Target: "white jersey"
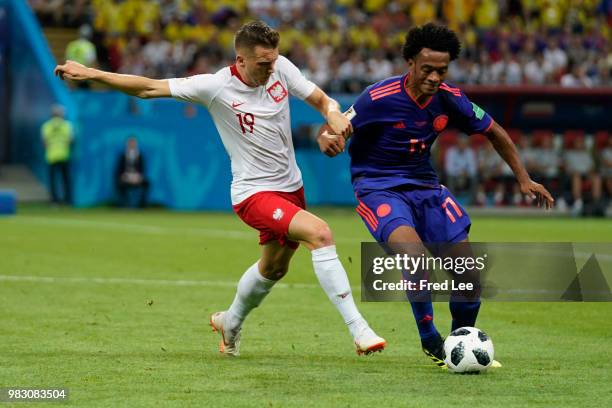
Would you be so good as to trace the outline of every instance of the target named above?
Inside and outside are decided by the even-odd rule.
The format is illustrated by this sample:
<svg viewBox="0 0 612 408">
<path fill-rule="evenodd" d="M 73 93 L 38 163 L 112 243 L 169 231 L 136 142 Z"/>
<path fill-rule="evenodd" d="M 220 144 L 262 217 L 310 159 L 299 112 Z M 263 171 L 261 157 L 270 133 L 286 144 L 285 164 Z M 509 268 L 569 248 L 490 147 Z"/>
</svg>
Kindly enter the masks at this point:
<svg viewBox="0 0 612 408">
<path fill-rule="evenodd" d="M 291 136 L 289 101 L 289 93 L 305 100 L 314 91 L 315 85 L 304 77 L 296 66 L 283 56 L 279 56 L 275 65 L 275 70 L 265 86 L 251 87 L 245 84 L 239 75 L 235 66 L 223 68 L 214 74 L 204 74 L 185 78 L 169 79 L 170 94 L 177 99 L 202 104 L 209 110 L 230 159 L 233 179 L 231 189 L 232 204 L 236 205 L 255 193 L 263 191 L 278 191 L 289 192 L 297 190 L 302 186 L 301 174 L 296 162 L 294 149 Z"/>
</svg>

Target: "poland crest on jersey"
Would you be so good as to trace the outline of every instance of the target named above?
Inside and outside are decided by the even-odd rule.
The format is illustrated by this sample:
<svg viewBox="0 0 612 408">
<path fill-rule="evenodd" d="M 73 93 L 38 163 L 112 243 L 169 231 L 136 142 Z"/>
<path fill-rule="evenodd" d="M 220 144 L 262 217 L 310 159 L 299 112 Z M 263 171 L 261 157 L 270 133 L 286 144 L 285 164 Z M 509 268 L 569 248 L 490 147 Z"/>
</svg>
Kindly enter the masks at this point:
<svg viewBox="0 0 612 408">
<path fill-rule="evenodd" d="M 278 103 L 282 101 L 288 94 L 287 91 L 280 81 L 276 81 L 275 83 L 270 86 L 267 90 L 267 91 L 274 100 L 274 101 Z"/>
</svg>

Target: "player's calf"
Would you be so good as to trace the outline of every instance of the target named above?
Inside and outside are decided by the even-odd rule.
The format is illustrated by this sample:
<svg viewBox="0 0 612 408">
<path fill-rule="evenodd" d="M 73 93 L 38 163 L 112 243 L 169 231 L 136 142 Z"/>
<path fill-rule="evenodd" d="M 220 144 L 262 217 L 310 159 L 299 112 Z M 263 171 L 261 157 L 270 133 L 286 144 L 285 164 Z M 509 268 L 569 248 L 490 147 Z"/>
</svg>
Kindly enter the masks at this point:
<svg viewBox="0 0 612 408">
<path fill-rule="evenodd" d="M 258 307 L 271 290 L 277 280 L 272 280 L 265 277 L 259 271 L 259 260 L 249 268 L 243 275 L 238 283 L 236 294 L 232 303 L 227 311 L 226 328 L 233 330 L 239 328 L 246 317 L 254 308 Z"/>
<path fill-rule="evenodd" d="M 335 306 L 341 315 L 353 338 L 359 353 L 368 354 L 373 351 L 382 350 L 386 344 L 385 340 L 378 336 L 370 329 L 368 324 L 358 310 L 353 299 L 352 292 L 346 272 L 339 259 L 330 229 L 326 222 L 306 211 L 299 211 L 292 220 L 289 227 L 289 234 L 291 239 L 302 241 L 311 251 L 312 256 L 313 268 L 321 286 L 330 300 Z"/>
</svg>

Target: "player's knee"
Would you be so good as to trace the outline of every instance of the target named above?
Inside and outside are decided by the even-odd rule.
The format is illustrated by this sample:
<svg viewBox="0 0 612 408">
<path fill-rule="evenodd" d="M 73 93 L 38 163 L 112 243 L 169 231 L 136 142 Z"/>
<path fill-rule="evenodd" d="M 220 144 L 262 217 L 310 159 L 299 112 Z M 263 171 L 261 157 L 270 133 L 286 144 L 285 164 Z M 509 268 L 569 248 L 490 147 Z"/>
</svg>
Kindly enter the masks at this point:
<svg viewBox="0 0 612 408">
<path fill-rule="evenodd" d="M 313 226 L 312 230 L 312 234 L 311 243 L 315 248 L 320 248 L 332 245 L 334 244 L 332 231 L 328 225 L 324 222 L 320 222 Z"/>
<path fill-rule="evenodd" d="M 273 264 L 264 264 L 260 265 L 260 271 L 261 275 L 267 279 L 274 280 L 279 280 L 285 276 L 288 271 L 288 265 L 282 264 Z"/>
</svg>

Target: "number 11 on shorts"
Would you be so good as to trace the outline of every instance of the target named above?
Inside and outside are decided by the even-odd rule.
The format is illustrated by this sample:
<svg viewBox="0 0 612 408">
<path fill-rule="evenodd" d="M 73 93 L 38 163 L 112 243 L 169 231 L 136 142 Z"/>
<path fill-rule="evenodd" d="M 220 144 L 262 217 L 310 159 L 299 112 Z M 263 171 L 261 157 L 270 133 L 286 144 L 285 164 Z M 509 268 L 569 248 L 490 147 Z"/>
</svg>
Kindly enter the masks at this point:
<svg viewBox="0 0 612 408">
<path fill-rule="evenodd" d="M 447 197 L 443 203 L 441 208 L 445 209 L 446 214 L 452 223 L 456 223 L 456 218 L 450 210 L 448 206 L 450 203 L 450 205 L 454 211 L 457 217 L 457 218 L 461 218 L 463 216 L 462 212 L 459 207 L 454 201 L 451 197 Z"/>
</svg>

